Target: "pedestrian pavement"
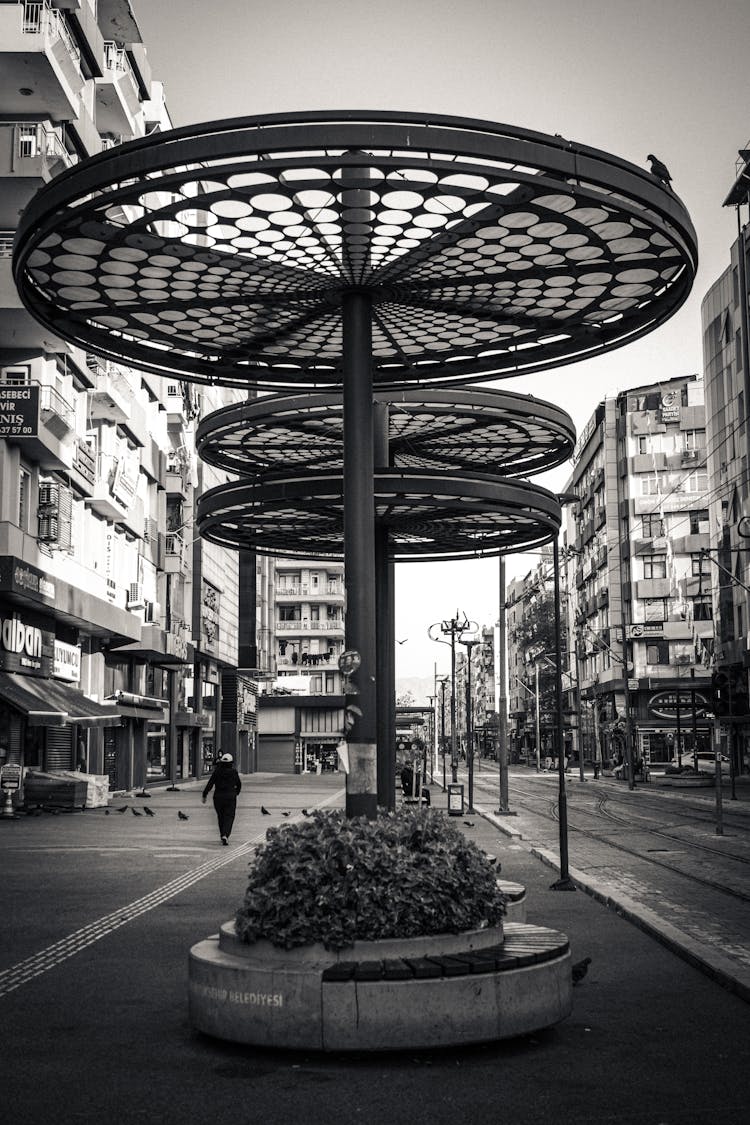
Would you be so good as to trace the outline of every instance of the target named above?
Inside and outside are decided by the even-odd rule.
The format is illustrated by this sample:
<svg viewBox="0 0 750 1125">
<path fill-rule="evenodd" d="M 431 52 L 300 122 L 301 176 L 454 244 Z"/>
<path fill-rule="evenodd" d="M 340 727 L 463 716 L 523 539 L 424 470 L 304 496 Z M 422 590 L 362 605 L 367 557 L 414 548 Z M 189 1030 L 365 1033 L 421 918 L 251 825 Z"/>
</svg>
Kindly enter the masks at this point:
<svg viewBox="0 0 750 1125">
<path fill-rule="evenodd" d="M 711 927 L 689 926 L 689 914 L 699 903 L 700 891 L 696 891 L 693 903 L 682 901 L 678 894 L 672 899 L 645 894 L 641 899 L 637 875 L 633 870 L 608 868 L 596 857 L 588 870 L 569 863 L 568 872 L 571 883 L 659 942 L 672 952 L 745 1000 L 750 1003 L 750 966 L 747 961 L 747 904 L 741 901 L 725 903 L 723 920 L 714 918 Z M 522 809 L 504 815 L 487 803 L 485 793 L 474 800 L 475 816 L 455 817 L 456 825 L 488 852 L 498 852 L 498 836 L 513 842 L 515 849 L 524 849 L 544 866 L 553 885 L 560 876 L 560 847 L 552 848 L 538 842 L 538 824 Z M 685 797 L 702 799 L 708 808 L 714 804 L 714 790 L 696 791 L 660 788 L 658 781 L 640 788 L 650 796 L 656 791 L 667 804 L 680 803 Z M 735 789 L 738 807 L 747 809 L 750 802 L 750 778 L 737 778 Z M 597 791 L 624 792 L 627 783 L 613 779 L 597 779 Z M 447 807 L 447 796 L 436 783 L 432 788 L 434 807 Z M 594 858 L 596 845 L 583 844 L 588 859 Z M 568 788 L 580 783 L 577 774 L 566 779 Z M 535 775 L 523 769 L 517 776 L 529 779 Z M 466 782 L 466 770 L 459 770 L 459 782 Z M 723 796 L 726 803 L 730 791 L 725 783 Z"/>
</svg>

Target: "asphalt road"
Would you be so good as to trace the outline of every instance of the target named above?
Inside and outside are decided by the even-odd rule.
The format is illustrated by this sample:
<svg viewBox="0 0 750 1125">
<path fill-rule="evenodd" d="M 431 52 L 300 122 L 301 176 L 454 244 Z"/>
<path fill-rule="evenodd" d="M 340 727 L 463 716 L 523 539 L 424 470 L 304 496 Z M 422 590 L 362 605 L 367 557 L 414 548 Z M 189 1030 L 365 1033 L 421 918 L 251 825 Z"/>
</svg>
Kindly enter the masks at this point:
<svg viewBox="0 0 750 1125">
<path fill-rule="evenodd" d="M 279 1125 L 300 1121 L 307 1125 L 495 1123 L 538 1125 L 627 1123 L 631 1125 L 744 1125 L 750 1100 L 750 1006 L 586 893 L 549 890 L 554 874 L 521 839 L 505 836 L 484 817 L 458 818 L 460 828 L 501 859 L 503 876 L 527 885 L 529 920 L 567 932 L 575 958 L 593 958 L 585 981 L 574 990 L 574 1012 L 560 1026 L 522 1039 L 458 1050 L 361 1056 L 296 1053 L 240 1047 L 195 1034 L 187 1021 L 186 970 L 188 949 L 232 915 L 243 894 L 248 856 L 269 825 L 325 801 L 341 804 L 340 777 L 246 777 L 231 847 L 220 847 L 212 808 L 200 806 L 199 788 L 152 792 L 153 817 L 97 810 L 0 822 L 4 912 L 0 924 L 0 996 L 3 1025 L 0 1086 L 4 1118 L 10 1122 L 155 1122 L 200 1125 L 221 1119 Z M 143 808 L 144 799 L 113 803 Z"/>
</svg>

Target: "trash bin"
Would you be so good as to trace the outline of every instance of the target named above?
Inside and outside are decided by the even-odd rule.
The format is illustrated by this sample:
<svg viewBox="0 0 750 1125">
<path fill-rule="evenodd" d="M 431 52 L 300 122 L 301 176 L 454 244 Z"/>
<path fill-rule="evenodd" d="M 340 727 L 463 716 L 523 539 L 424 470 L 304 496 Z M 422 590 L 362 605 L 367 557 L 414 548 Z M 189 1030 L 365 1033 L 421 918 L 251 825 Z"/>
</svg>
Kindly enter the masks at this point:
<svg viewBox="0 0 750 1125">
<path fill-rule="evenodd" d="M 464 813 L 464 784 L 450 784 L 447 786 L 448 800 L 448 814 L 452 816 L 462 816 Z"/>
</svg>

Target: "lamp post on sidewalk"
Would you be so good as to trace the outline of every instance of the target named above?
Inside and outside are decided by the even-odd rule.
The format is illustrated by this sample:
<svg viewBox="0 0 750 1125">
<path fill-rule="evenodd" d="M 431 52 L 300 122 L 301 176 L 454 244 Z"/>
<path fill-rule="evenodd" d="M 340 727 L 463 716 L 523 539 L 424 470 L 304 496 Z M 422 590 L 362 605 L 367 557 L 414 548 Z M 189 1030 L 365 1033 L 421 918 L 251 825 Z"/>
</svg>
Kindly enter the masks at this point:
<svg viewBox="0 0 750 1125">
<path fill-rule="evenodd" d="M 445 690 L 449 677 L 445 676 L 436 679 L 436 684 L 439 685 L 441 693 L 441 733 L 440 740 L 442 764 L 442 791 L 446 792 L 445 730 Z"/>
<path fill-rule="evenodd" d="M 468 813 L 473 814 L 474 768 L 474 757 L 472 711 L 471 680 L 471 663 L 472 649 L 480 643 L 478 637 L 469 637 L 465 639 L 462 635 L 458 641 L 467 648 L 466 716 L 467 761 L 468 771 Z M 476 624 L 471 621 L 471 625 Z"/>
<path fill-rule="evenodd" d="M 434 641 L 450 645 L 451 653 L 451 779 L 454 784 L 458 781 L 458 759 L 456 733 L 456 640 L 459 635 L 469 629 L 470 624 L 464 612 L 463 619 L 459 621 L 459 612 L 457 609 L 455 617 L 432 624 L 428 629 L 428 636 Z M 439 628 L 444 635 L 450 635 L 450 641 L 446 641 L 439 637 L 433 635 L 433 630 Z"/>
</svg>

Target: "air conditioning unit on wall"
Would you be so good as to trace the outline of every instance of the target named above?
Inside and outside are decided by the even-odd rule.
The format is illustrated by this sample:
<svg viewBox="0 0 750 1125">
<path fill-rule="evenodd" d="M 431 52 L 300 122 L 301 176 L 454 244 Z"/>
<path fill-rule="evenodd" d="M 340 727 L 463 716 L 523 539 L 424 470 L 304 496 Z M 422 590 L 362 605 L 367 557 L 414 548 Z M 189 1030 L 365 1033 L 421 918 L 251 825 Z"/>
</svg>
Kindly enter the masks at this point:
<svg viewBox="0 0 750 1125">
<path fill-rule="evenodd" d="M 128 593 L 127 608 L 129 609 L 144 608 L 143 584 L 136 582 L 129 585 Z"/>
</svg>

